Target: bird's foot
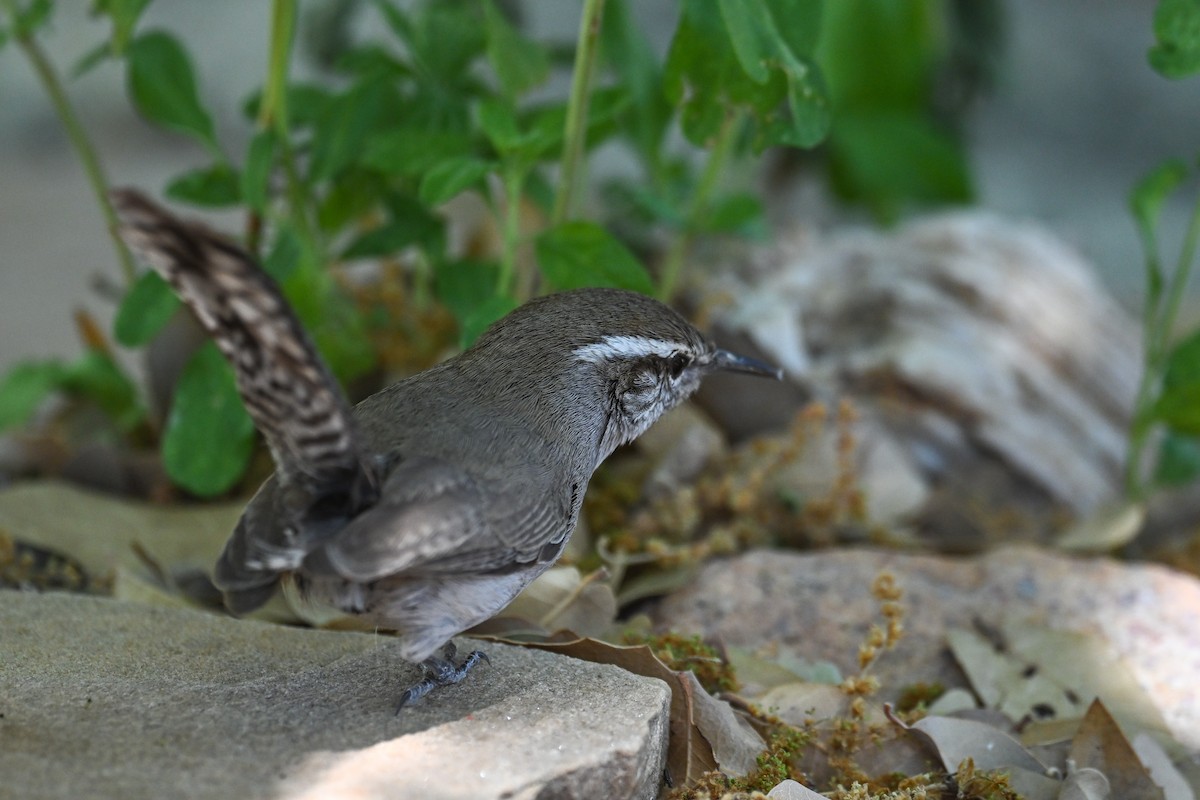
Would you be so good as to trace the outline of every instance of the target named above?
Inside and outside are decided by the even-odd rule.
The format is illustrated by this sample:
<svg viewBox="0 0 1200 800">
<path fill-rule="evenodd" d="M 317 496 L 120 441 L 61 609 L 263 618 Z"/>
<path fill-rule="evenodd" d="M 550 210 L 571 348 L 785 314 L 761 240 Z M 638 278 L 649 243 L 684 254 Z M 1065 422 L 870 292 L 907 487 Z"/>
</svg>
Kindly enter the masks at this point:
<svg viewBox="0 0 1200 800">
<path fill-rule="evenodd" d="M 433 656 L 420 663 L 425 678 L 411 686 L 402 694 L 396 708 L 397 714 L 406 706 L 414 702 L 436 688 L 461 682 L 472 668 L 481 661 L 491 664 L 488 656 L 480 650 L 471 651 L 461 663 L 457 664 L 453 660 L 456 653 L 456 646 L 450 641 L 443 649 L 441 656 Z"/>
</svg>

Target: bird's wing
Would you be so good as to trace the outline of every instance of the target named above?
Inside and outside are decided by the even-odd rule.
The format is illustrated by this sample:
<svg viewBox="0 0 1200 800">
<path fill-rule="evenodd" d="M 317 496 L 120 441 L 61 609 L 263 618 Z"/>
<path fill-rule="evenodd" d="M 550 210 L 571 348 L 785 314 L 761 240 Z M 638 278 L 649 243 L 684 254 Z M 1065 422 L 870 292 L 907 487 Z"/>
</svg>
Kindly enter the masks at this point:
<svg viewBox="0 0 1200 800">
<path fill-rule="evenodd" d="M 324 562 L 339 576 L 362 583 L 405 572 L 438 573 L 499 571 L 543 559 L 543 552 L 549 545 L 555 553 L 569 531 L 569 505 L 554 503 L 548 482 L 532 478 L 523 482 L 519 496 L 508 498 L 509 507 L 497 509 L 501 499 L 463 469 L 434 458 L 415 457 L 401 461 L 387 477 L 378 503 L 353 519 L 324 545 L 310 564 L 319 572 Z"/>
<path fill-rule="evenodd" d="M 369 494 L 373 475 L 365 460 L 348 403 L 275 283 L 243 248 L 199 224 L 180 220 L 133 189 L 114 190 L 110 195 L 120 221 L 118 232 L 127 245 L 174 287 L 234 369 L 238 390 L 258 429 L 264 434 L 275 460 L 280 483 L 292 493 L 292 500 L 299 506 L 332 500 L 340 491 L 352 495 Z M 349 497 L 350 513 L 374 498 Z"/>
</svg>

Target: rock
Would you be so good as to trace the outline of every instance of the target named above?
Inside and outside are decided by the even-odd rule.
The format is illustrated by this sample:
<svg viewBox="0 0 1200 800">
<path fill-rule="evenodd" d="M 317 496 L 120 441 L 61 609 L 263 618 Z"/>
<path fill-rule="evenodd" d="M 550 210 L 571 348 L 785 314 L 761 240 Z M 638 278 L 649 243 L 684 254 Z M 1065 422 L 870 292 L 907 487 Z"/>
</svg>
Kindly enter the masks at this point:
<svg viewBox="0 0 1200 800">
<path fill-rule="evenodd" d="M 462 684 L 435 692 L 396 716 L 392 708 L 402 687 L 417 677 L 417 670 L 391 654 L 386 637 L 356 633 L 304 630 L 177 609 L 71 595 L 0 592 L 0 795 L 20 797 L 159 798 L 165 793 L 194 798 L 262 797 L 319 798 L 651 798 L 658 790 L 665 753 L 669 691 L 665 684 L 616 669 L 532 650 L 461 640 L 460 652 L 475 645 L 488 653 L 492 664 L 481 664 Z"/>
<path fill-rule="evenodd" d="M 79 562 L 94 582 L 109 583 L 118 567 L 134 569 L 144 567 L 143 558 L 136 553 L 135 546 L 163 567 L 174 570 L 210 570 L 245 506 L 241 502 L 170 508 L 117 498 L 56 481 L 19 483 L 0 492 L 0 531 L 18 540 L 60 552 Z"/>
<path fill-rule="evenodd" d="M 713 312 L 719 340 L 740 348 L 739 335 L 767 359 L 784 366 L 789 383 L 830 405 L 851 399 L 864 419 L 882 422 L 881 436 L 891 439 L 922 472 L 932 497 L 913 520 L 940 548 L 979 549 L 1001 537 L 1044 538 L 1067 514 L 1091 514 L 1121 493 L 1127 432 L 1140 371 L 1139 329 L 1098 283 L 1089 264 L 1046 230 L 976 211 L 931 216 L 889 232 L 855 230 L 784 237 L 777 246 L 752 251 L 739 272 L 726 271 L 708 290 L 730 301 Z M 702 403 L 734 435 L 786 426 L 791 410 L 784 404 L 759 395 L 770 387 L 733 388 L 709 382 L 699 396 Z"/>
<path fill-rule="evenodd" d="M 654 614 L 657 624 L 683 633 L 692 632 L 735 646 L 753 648 L 778 643 L 809 660 L 830 660 L 846 674 L 856 672 L 858 648 L 868 627 L 881 619 L 869 587 L 882 569 L 890 570 L 904 591 L 905 633 L 896 651 L 886 654 L 871 670 L 883 683 L 885 697 L 895 697 L 903 688 L 922 681 L 966 687 L 967 681 L 946 645 L 949 629 L 1001 630 L 1015 623 L 1084 633 L 1102 641 L 1157 708 L 1173 736 L 1189 749 L 1200 747 L 1200 580 L 1157 565 L 1129 564 L 1101 558 L 1071 558 L 1026 546 L 1008 548 L 970 559 L 909 555 L 862 550 L 805 554 L 762 550 L 707 565 L 690 586 L 664 599 Z M 1081 674 L 1090 665 L 1076 664 Z"/>
<path fill-rule="evenodd" d="M 694 481 L 709 465 L 727 453 L 728 448 L 722 433 L 708 417 L 691 404 L 685 403 L 667 413 L 638 439 L 635 446 L 639 451 L 648 455 L 651 461 L 649 473 L 643 486 L 643 499 L 650 499 L 664 495 Z"/>
</svg>

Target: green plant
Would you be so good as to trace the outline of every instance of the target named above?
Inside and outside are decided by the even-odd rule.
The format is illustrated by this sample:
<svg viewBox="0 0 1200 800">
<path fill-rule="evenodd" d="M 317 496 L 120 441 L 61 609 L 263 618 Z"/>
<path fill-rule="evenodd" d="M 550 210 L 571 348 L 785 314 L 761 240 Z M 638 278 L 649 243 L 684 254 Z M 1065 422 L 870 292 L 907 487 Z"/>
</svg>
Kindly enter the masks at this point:
<svg viewBox="0 0 1200 800">
<path fill-rule="evenodd" d="M 882 0 L 859 0 L 864 21 L 822 0 L 681 0 L 679 22 L 665 60 L 658 58 L 632 19 L 628 0 L 584 0 L 574 49 L 530 39 L 497 0 L 330 1 L 309 7 L 314 19 L 300 18 L 297 0 L 272 0 L 267 76 L 244 110 L 253 134 L 242 154 L 219 141 L 184 42 L 169 31 L 143 28 L 142 15 L 150 0 L 94 0 L 92 12 L 111 23 L 111 34 L 73 67 L 76 76 L 114 59 L 124 66 L 131 105 L 149 122 L 194 140 L 205 161 L 167 182 L 166 197 L 200 207 L 245 209 L 244 241 L 281 285 L 335 373 L 342 381 L 364 374 L 378 362 L 371 336 L 387 314 L 363 312 L 327 267 L 347 260 L 404 258 L 407 301 L 415 312 L 438 303 L 454 315 L 463 345 L 534 292 L 590 285 L 618 286 L 671 298 L 680 285 L 695 237 L 710 234 L 761 235 L 765 229 L 762 203 L 734 168 L 770 146 L 813 147 L 824 139 L 832 117 L 821 69 L 829 70 L 837 102 L 861 119 L 876 107 L 903 108 L 910 129 L 927 115 L 935 37 L 925 36 L 881 53 L 873 13 L 897 14 Z M 226 366 L 203 350 L 192 356 L 160 433 L 164 462 L 171 479 L 197 495 L 217 495 L 234 485 L 246 466 L 254 436 Z M 112 221 L 99 160 L 42 45 L 55 0 L 0 0 L 0 43 L 11 39 L 28 55 L 74 144 L 105 215 Z M 127 287 L 112 334 L 119 344 L 136 349 L 151 341 L 180 306 L 166 285 L 150 271 L 138 275 L 123 245 L 113 239 Z M 470 258 L 449 249 L 442 205 L 469 190 L 487 202 L 499 240 L 497 251 Z M 0 423 L 19 424 L 46 391 L 87 391 L 62 379 L 61 365 L 26 363 L 0 387 Z M 579 214 L 588 156 L 605 142 L 619 142 L 635 155 L 643 174 L 603 191 L 604 204 L 591 219 Z M 666 228 L 672 236 L 653 275 L 604 221 L 637 242 L 649 228 Z M 309 84 L 290 78 L 294 44 L 303 33 L 325 77 Z M 862 104 L 851 89 L 893 69 L 887 57 L 919 64 Z M 873 205 L 889 214 L 904 197 L 960 196 L 884 183 L 887 196 Z M 933 30 L 951 0 L 926 0 L 910 28 Z M 874 148 L 832 147 L 834 175 L 866 154 L 885 164 Z M 556 70 L 572 75 L 567 96 L 546 101 L 543 86 Z M 353 15 L 370 10 L 381 22 L 366 39 L 350 33 Z M 823 17 L 840 44 L 821 50 Z M 864 185 L 846 194 L 861 199 L 877 187 Z M 893 147 L 890 152 L 905 163 L 913 153 Z M 864 162 L 852 172 L 868 174 L 879 166 Z M 678 127 L 690 148 L 669 135 Z"/>
<path fill-rule="evenodd" d="M 1200 194 L 1195 202 L 1172 270 L 1165 269 L 1160 244 L 1160 221 L 1165 202 L 1197 174 L 1197 163 L 1174 158 L 1156 167 L 1136 186 L 1130 197 L 1130 205 L 1145 254 L 1146 291 L 1143 311 L 1144 369 L 1138 392 L 1131 426 L 1126 476 L 1127 493 L 1135 500 L 1142 500 L 1153 488 L 1188 483 L 1200 475 L 1200 329 L 1173 342 L 1172 338 L 1200 240 Z M 1200 73 L 1200 6 L 1191 0 L 1160 0 L 1153 25 L 1157 42 L 1148 53 L 1151 65 L 1163 76 L 1177 79 Z M 1143 462 L 1155 431 L 1163 430 L 1151 471 L 1144 468 Z"/>
<path fill-rule="evenodd" d="M 164 189 L 170 199 L 204 207 L 245 207 L 246 241 L 280 283 L 335 372 L 343 380 L 361 374 L 375 363 L 365 319 L 324 266 L 346 259 L 388 257 L 406 248 L 413 253 L 413 296 L 419 304 L 440 300 L 457 317 L 464 344 L 535 290 L 606 284 L 653 293 L 656 285 L 639 260 L 599 224 L 574 216 L 586 153 L 623 130 L 634 106 L 657 109 L 653 122 L 640 117 L 627 135 L 650 160 L 661 160 L 672 110 L 662 97 L 663 70 L 651 59 L 617 60 L 622 53 L 647 51 L 620 0 L 608 0 L 611 22 L 602 26 L 603 0 L 584 3 L 570 94 L 558 102 L 531 102 L 530 92 L 545 82 L 555 65 L 552 48 L 527 38 L 491 0 L 420 3 L 409 11 L 388 0 L 372 4 L 386 23 L 386 35 L 365 42 L 343 37 L 323 52 L 338 86 L 294 83 L 287 72 L 298 23 L 296 0 L 273 1 L 269 69 L 262 90 L 246 104 L 255 133 L 241 158 L 229 156 L 218 140 L 184 45 L 169 32 L 139 27 L 148 0 L 98 0 L 93 10 L 112 21 L 112 35 L 75 67 L 77 75 L 112 57 L 124 61 L 131 103 L 150 122 L 196 140 L 210 163 L 177 176 Z M 703 125 L 732 128 L 726 117 L 757 121 L 771 131 L 760 143 L 816 144 L 828 123 L 809 57 L 822 4 L 754 0 L 743 17 L 707 3 L 689 2 L 671 54 L 699 64 L 706 49 L 718 44 L 725 60 L 721 74 L 674 69 L 672 85 L 721 100 L 705 110 Z M 253 434 L 225 365 L 202 348 L 188 364 L 163 430 L 162 453 L 171 478 L 197 494 L 217 494 L 234 484 L 247 463 Z M 27 50 L 69 131 L 107 214 L 106 178 L 37 38 L 54 11 L 52 0 L 3 0 L 9 19 L 3 33 Z M 116 242 L 128 285 L 113 331 L 119 344 L 138 348 L 152 339 L 179 306 L 169 290 L 152 272 L 135 277 L 127 252 Z M 472 188 L 488 201 L 502 235 L 499 255 L 483 261 L 464 261 L 448 252 L 440 205 Z M 6 382 L 4 422 L 20 422 L 42 393 L 71 386 L 60 364 L 23 364 Z M 519 213 L 526 202 L 539 208 L 548 221 L 533 237 L 540 276 L 531 275 L 517 254 L 525 238 Z M 633 86 L 596 87 L 601 34 L 611 63 L 638 82 Z M 709 92 L 719 80 L 739 82 L 727 96 Z M 714 166 L 707 180 L 711 195 L 720 175 Z M 659 288 L 669 295 L 678 269 Z M 784 39 L 779 30 L 800 31 L 803 38 Z M 211 437 L 214 424 L 228 435 Z"/>
</svg>

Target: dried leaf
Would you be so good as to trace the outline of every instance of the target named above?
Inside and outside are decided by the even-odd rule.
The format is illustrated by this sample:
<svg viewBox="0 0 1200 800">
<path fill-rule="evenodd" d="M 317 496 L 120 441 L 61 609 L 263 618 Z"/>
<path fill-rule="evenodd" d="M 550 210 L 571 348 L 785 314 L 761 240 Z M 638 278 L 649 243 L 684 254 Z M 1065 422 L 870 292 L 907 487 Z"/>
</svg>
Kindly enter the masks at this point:
<svg viewBox="0 0 1200 800">
<path fill-rule="evenodd" d="M 766 744 L 762 737 L 739 718 L 729 703 L 709 695 L 700 684 L 694 673 L 687 671 L 678 674 L 680 681 L 686 683 L 693 705 L 693 716 L 696 725 L 707 740 L 722 772 L 735 777 L 743 776 L 755 769 L 758 755 L 766 749 Z"/>
<path fill-rule="evenodd" d="M 1113 797 L 1122 800 L 1164 800 L 1163 791 L 1155 784 L 1146 768 L 1116 722 L 1100 700 L 1096 700 L 1090 706 L 1071 747 L 1070 757 L 1078 768 L 1091 767 L 1103 773 L 1110 783 Z"/>
<path fill-rule="evenodd" d="M 930 704 L 927 710 L 928 714 L 944 716 L 957 712 L 977 708 L 977 702 L 974 695 L 965 689 L 959 687 L 955 687 L 948 690 Z"/>
<path fill-rule="evenodd" d="M 581 636 L 595 636 L 609 629 L 616 617 L 617 603 L 610 586 L 604 581 L 595 579 L 592 574 L 584 578 L 576 567 L 560 566 L 546 571 L 525 589 L 503 612 L 504 616 L 526 620 L 549 631 L 570 630 Z"/>
<path fill-rule="evenodd" d="M 787 779 L 768 791 L 767 797 L 773 800 L 826 800 L 825 796 L 818 793 L 793 780 Z"/>
<path fill-rule="evenodd" d="M 1078 521 L 1064 532 L 1056 541 L 1056 545 L 1062 550 L 1100 553 L 1109 552 L 1131 542 L 1140 531 L 1145 521 L 1146 511 L 1144 504 L 1133 502 L 1126 502 L 1119 505 L 1102 509 L 1093 515 Z"/>
<path fill-rule="evenodd" d="M 740 693 L 749 698 L 758 698 L 773 688 L 783 685 L 805 681 L 805 676 L 800 675 L 771 658 L 766 658 L 748 649 L 729 645 L 725 651 L 731 665 L 736 673 L 742 688 Z"/>
<path fill-rule="evenodd" d="M 1014 720 L 1040 720 L 1082 718 L 1089 700 L 1099 697 L 1118 719 L 1133 729 L 1168 733 L 1168 728 L 1160 713 L 1122 660 L 1100 639 L 1081 633 L 1053 629 L 1025 620 L 1004 620 L 994 634 L 1000 642 L 990 641 L 974 631 L 953 630 L 946 633 L 950 648 L 986 707 L 998 709 Z"/>
<path fill-rule="evenodd" d="M 1068 775 L 1058 796 L 1058 800 L 1108 800 L 1111 796 L 1111 789 L 1108 781 L 1104 774 L 1092 768 L 1083 768 L 1075 771 Z"/>
<path fill-rule="evenodd" d="M 15 538 L 60 552 L 78 562 L 94 580 L 102 581 L 112 576 L 119 565 L 136 572 L 144 568 L 147 554 L 169 574 L 189 567 L 210 570 L 241 513 L 244 503 L 240 502 L 178 508 L 168 508 L 113 498 L 58 482 L 48 481 L 17 484 L 0 492 L 0 527 Z M 142 556 L 134 549 L 135 542 L 141 547 Z"/>
<path fill-rule="evenodd" d="M 1008 769 L 1014 767 L 1037 773 L 1045 773 L 1046 767 L 1010 736 L 987 724 L 974 721 L 947 717 L 929 716 L 911 725 L 909 730 L 920 734 L 934 747 L 948 772 L 955 773 L 962 761 L 971 758 L 978 770 Z"/>
<path fill-rule="evenodd" d="M 149 577 L 142 571 L 138 571 L 119 564 L 115 569 L 112 582 L 112 595 L 115 599 L 151 605 L 182 607 L 190 607 L 190 602 L 180 594 L 174 594 Z"/>
<path fill-rule="evenodd" d="M 1001 731 L 985 723 L 947 717 L 927 717 L 907 728 L 934 749 L 947 771 L 954 774 L 962 762 L 970 757 L 978 770 L 1003 770 L 1008 774 L 1010 784 L 1025 800 L 1056 800 L 1061 786 L 1060 782 L 1046 775 L 1046 767 L 1016 741 Z"/>
<path fill-rule="evenodd" d="M 1154 783 L 1162 789 L 1166 800 L 1196 800 L 1195 792 L 1158 741 L 1146 733 L 1139 733 L 1134 737 L 1132 745 L 1142 764 L 1147 768 Z"/>
<path fill-rule="evenodd" d="M 758 703 L 760 707 L 791 725 L 802 726 L 808 721 L 821 721 L 844 715 L 849 705 L 849 697 L 837 687 L 826 684 L 797 681 L 775 687 L 759 698 Z"/>
</svg>

